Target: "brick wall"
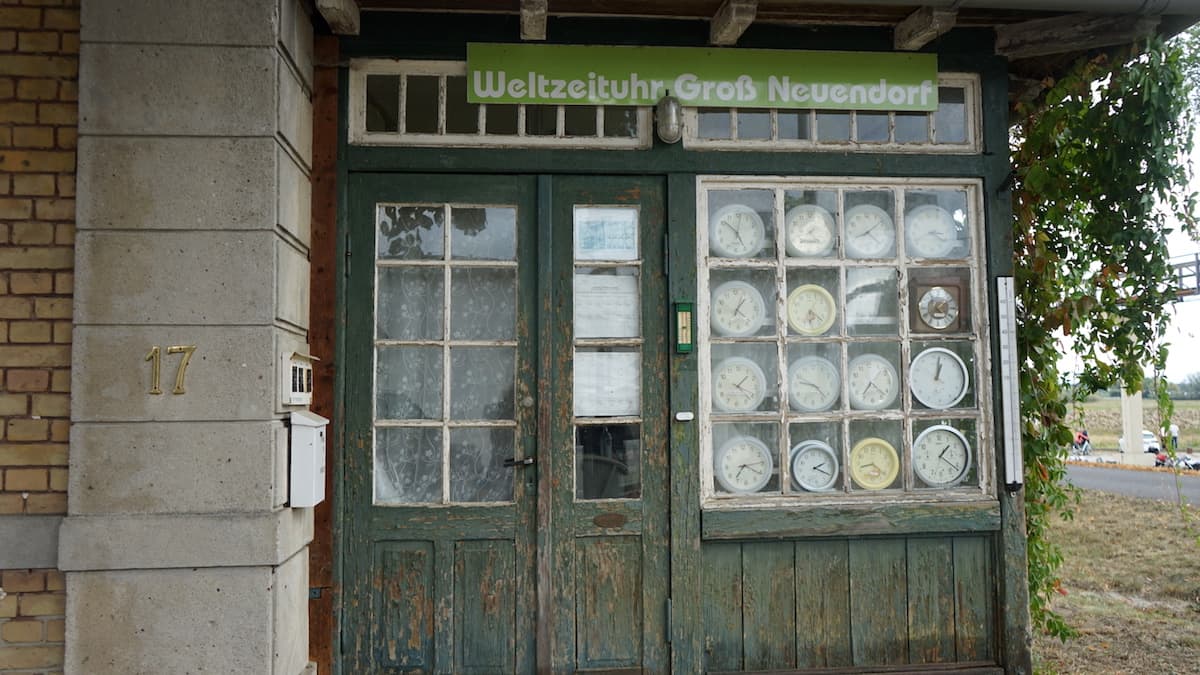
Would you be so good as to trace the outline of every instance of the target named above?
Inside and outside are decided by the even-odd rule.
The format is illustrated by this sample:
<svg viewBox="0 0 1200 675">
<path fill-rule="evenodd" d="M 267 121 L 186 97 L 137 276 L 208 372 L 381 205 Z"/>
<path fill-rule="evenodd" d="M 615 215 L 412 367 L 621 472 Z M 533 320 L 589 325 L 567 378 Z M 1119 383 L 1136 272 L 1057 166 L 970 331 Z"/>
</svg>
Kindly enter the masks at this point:
<svg viewBox="0 0 1200 675">
<path fill-rule="evenodd" d="M 0 0 L 0 517 L 66 513 L 73 265 L 75 170 L 79 28 L 78 0 Z M 65 596 L 63 576 L 54 570 L 0 570 L 0 673 L 48 673 L 61 671 Z"/>
</svg>

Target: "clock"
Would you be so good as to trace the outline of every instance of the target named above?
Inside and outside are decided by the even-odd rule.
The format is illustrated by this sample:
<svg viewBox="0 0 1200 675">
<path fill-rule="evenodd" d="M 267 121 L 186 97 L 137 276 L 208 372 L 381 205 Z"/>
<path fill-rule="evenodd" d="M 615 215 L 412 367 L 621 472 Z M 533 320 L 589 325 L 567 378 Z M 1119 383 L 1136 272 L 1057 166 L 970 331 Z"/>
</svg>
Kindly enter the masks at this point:
<svg viewBox="0 0 1200 675">
<path fill-rule="evenodd" d="M 794 446 L 791 451 L 791 468 L 793 481 L 801 488 L 808 491 L 816 492 L 829 490 L 836 483 L 839 473 L 839 461 L 835 452 L 831 446 L 819 440 L 808 440 Z"/>
<path fill-rule="evenodd" d="M 944 258 L 949 256 L 957 246 L 956 223 L 950 213 L 942 207 L 932 204 L 916 207 L 904 216 L 905 238 L 908 256 L 916 258 Z"/>
<path fill-rule="evenodd" d="M 872 258 L 887 257 L 891 255 L 895 240 L 895 229 L 892 219 L 886 211 L 876 205 L 862 204 L 847 210 L 845 216 L 846 240 L 846 253 L 849 258 Z"/>
<path fill-rule="evenodd" d="M 724 412 L 746 412 L 756 410 L 765 398 L 767 390 L 767 382 L 763 370 L 753 361 L 744 357 L 729 357 L 716 364 L 712 372 L 712 395 L 714 408 Z"/>
<path fill-rule="evenodd" d="M 945 284 L 947 285 L 916 286 L 916 312 L 914 330 L 945 332 L 954 331 L 960 327 L 961 308 L 960 303 L 960 287 L 956 284 Z"/>
<path fill-rule="evenodd" d="M 840 377 L 837 367 L 827 359 L 814 355 L 802 357 L 793 361 L 789 367 L 787 381 L 789 401 L 793 409 L 806 412 L 817 412 L 827 410 L 837 402 L 840 389 Z"/>
<path fill-rule="evenodd" d="M 766 320 L 766 306 L 762 295 L 749 283 L 737 280 L 721 283 L 712 293 L 711 312 L 710 322 L 715 332 L 725 337 L 744 337 L 756 333 Z"/>
<path fill-rule="evenodd" d="M 755 210 L 748 206 L 737 204 L 730 204 L 718 210 L 712 217 L 709 228 L 710 248 L 713 253 L 721 257 L 744 258 L 755 256 L 762 249 L 766 238 L 763 220 Z"/>
<path fill-rule="evenodd" d="M 837 312 L 836 302 L 831 294 L 821 286 L 814 284 L 804 284 L 793 289 L 788 295 L 786 304 L 787 308 L 788 324 L 795 332 L 804 335 L 821 335 L 830 329 L 836 320 Z"/>
<path fill-rule="evenodd" d="M 884 439 L 870 437 L 861 440 L 850 451 L 848 471 L 851 477 L 857 485 L 868 490 L 879 490 L 889 487 L 895 480 L 899 472 L 900 462 L 896 449 Z"/>
<path fill-rule="evenodd" d="M 737 494 L 751 494 L 759 491 L 769 482 L 773 471 L 773 462 L 770 450 L 761 440 L 748 436 L 739 436 L 726 441 L 715 454 L 715 477 L 718 483 L 725 491 Z"/>
<path fill-rule="evenodd" d="M 878 354 L 868 353 L 856 357 L 849 362 L 848 369 L 848 379 L 847 384 L 849 400 L 853 408 L 861 410 L 878 410 L 889 407 L 896 399 L 899 389 L 899 379 L 896 369 L 888 359 Z"/>
<path fill-rule="evenodd" d="M 970 446 L 965 437 L 959 430 L 947 425 L 935 425 L 926 429 L 919 434 L 913 444 L 912 451 L 913 469 L 917 477 L 927 485 L 934 488 L 950 487 L 958 484 L 965 478 L 970 468 L 971 456 Z"/>
<path fill-rule="evenodd" d="M 914 397 L 921 403 L 932 409 L 944 409 L 954 406 L 962 400 L 969 388 L 969 372 L 963 360 L 954 352 L 944 347 L 932 347 L 926 349 L 913 358 L 909 370 L 909 384 Z"/>
<path fill-rule="evenodd" d="M 836 239 L 836 224 L 833 215 L 823 207 L 813 204 L 804 204 L 791 208 L 785 215 L 786 249 L 789 255 L 799 257 L 826 257 L 833 249 Z"/>
</svg>

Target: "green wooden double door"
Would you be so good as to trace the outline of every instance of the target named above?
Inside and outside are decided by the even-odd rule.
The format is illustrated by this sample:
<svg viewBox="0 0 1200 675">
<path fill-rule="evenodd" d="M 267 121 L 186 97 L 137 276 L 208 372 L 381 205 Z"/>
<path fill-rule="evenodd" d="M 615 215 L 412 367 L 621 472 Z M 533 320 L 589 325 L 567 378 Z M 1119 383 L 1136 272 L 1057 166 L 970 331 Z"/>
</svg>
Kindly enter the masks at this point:
<svg viewBox="0 0 1200 675">
<path fill-rule="evenodd" d="M 343 594 L 341 628 L 342 671 L 348 673 L 665 672 L 669 666 L 666 617 L 669 580 L 666 292 L 663 248 L 664 192 L 662 178 L 356 174 L 349 180 L 347 260 L 345 283 L 345 430 L 340 524 Z"/>
</svg>

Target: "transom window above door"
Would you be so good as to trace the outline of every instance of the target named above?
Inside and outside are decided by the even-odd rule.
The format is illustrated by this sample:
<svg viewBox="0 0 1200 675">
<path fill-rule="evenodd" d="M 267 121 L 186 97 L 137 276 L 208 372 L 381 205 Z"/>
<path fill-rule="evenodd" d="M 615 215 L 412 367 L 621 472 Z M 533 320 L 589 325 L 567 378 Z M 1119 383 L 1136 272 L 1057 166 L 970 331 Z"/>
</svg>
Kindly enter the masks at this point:
<svg viewBox="0 0 1200 675">
<path fill-rule="evenodd" d="M 651 144 L 651 116 L 649 107 L 616 106 L 509 104 L 478 104 L 467 101 L 467 71 L 464 62 L 371 60 L 358 59 L 351 62 L 350 81 L 350 143 L 361 145 L 475 147 L 480 146 L 621 149 L 649 148 Z"/>
<path fill-rule="evenodd" d="M 653 145 L 653 113 L 647 106 L 515 104 L 480 104 L 467 101 L 468 75 L 465 61 L 404 61 L 377 59 L 353 59 L 350 67 L 349 141 L 355 145 L 466 147 L 532 147 L 612 149 L 650 149 Z M 970 74 L 943 73 L 938 76 L 938 109 L 931 112 L 726 108 L 688 108 L 684 109 L 683 145 L 691 150 L 760 151 L 838 151 L 902 153 L 976 153 L 980 151 L 978 77 Z"/>
</svg>

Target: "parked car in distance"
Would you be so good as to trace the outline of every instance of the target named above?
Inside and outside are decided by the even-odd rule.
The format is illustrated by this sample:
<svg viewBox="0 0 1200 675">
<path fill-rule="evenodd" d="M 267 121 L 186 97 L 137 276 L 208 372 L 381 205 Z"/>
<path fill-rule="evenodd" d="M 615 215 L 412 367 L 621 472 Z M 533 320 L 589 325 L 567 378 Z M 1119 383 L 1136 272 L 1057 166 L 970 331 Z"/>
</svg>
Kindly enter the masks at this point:
<svg viewBox="0 0 1200 675">
<path fill-rule="evenodd" d="M 1144 452 L 1153 453 L 1158 453 L 1162 452 L 1159 440 L 1154 434 L 1147 430 L 1142 430 L 1142 442 Z M 1124 453 L 1125 449 L 1124 439 L 1122 436 L 1118 442 L 1120 451 Z"/>
</svg>

